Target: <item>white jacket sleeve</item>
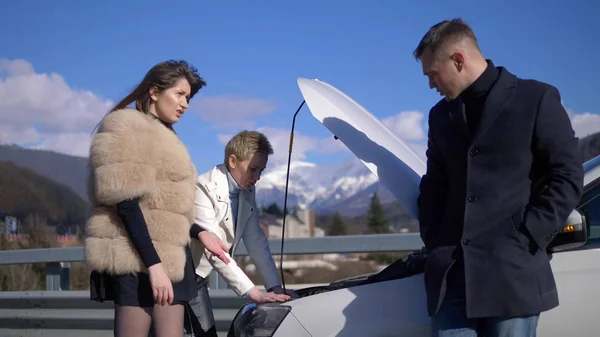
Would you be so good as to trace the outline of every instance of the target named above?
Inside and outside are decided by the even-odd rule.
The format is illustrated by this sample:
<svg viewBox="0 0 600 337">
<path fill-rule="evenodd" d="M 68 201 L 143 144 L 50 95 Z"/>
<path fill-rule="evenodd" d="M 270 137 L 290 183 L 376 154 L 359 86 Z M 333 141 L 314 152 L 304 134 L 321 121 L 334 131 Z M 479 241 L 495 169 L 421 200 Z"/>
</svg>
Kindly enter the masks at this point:
<svg viewBox="0 0 600 337">
<path fill-rule="evenodd" d="M 204 255 L 213 267 L 225 280 L 240 297 L 245 294 L 254 287 L 254 284 L 232 258 L 229 254 L 226 254 L 230 261 L 228 264 L 226 264 L 206 249 L 204 249 Z M 206 230 L 216 234 L 221 240 L 225 242 L 224 233 L 219 227 L 219 223 L 215 216 L 215 211 L 207 192 L 201 186 L 197 185 L 196 187 L 194 200 L 195 206 L 195 223 Z"/>
<path fill-rule="evenodd" d="M 267 290 L 271 288 L 282 284 L 274 261 L 269 246 L 268 241 L 264 232 L 260 226 L 258 215 L 259 214 L 255 213 L 245 229 L 243 236 L 243 241 L 248 251 L 248 252 L 264 282 L 265 288 Z"/>
</svg>

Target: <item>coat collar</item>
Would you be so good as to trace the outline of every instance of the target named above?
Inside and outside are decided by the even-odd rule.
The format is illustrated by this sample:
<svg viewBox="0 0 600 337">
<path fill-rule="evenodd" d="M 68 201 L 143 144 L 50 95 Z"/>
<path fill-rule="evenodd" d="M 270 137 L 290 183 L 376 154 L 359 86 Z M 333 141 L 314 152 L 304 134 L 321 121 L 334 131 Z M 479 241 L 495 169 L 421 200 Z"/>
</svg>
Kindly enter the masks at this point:
<svg viewBox="0 0 600 337">
<path fill-rule="evenodd" d="M 498 67 L 500 74 L 498 80 L 492 87 L 485 103 L 480 122 L 473 136 L 473 140 L 477 139 L 488 130 L 496 119 L 504 110 L 512 98 L 513 98 L 516 91 L 517 83 L 517 78 L 503 67 Z"/>
<path fill-rule="evenodd" d="M 229 186 L 227 176 L 227 169 L 224 164 L 220 164 L 213 169 L 213 173 L 206 185 L 207 189 L 212 190 L 216 190 L 217 201 L 223 203 L 227 204 L 229 216 L 232 214 L 229 196 Z M 254 188 L 256 187 L 252 187 L 248 190 L 240 189 L 238 216 L 236 230 L 237 233 L 241 233 L 251 217 L 257 210 L 254 204 L 255 195 Z M 236 241 L 238 241 L 238 235 L 236 235 Z"/>
<path fill-rule="evenodd" d="M 516 90 L 517 82 L 517 77 L 503 67 L 496 67 L 500 72 L 498 79 L 491 89 L 485 102 L 480 121 L 473 135 L 470 133 L 466 119 L 464 102 L 460 96 L 456 99 L 448 103 L 449 105 L 449 116 L 452 124 L 463 139 L 469 143 L 473 143 L 475 141 L 488 130 L 499 115 L 506 107 L 514 95 Z"/>
</svg>

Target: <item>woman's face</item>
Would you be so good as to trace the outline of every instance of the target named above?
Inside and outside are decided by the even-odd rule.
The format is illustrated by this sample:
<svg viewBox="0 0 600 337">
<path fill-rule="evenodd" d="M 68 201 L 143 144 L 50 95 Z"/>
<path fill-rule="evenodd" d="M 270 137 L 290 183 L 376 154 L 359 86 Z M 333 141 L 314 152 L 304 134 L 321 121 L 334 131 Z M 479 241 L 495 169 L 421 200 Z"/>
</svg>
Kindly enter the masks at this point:
<svg viewBox="0 0 600 337">
<path fill-rule="evenodd" d="M 164 122 L 173 124 L 178 122 L 184 112 L 188 107 L 188 102 L 191 92 L 191 88 L 188 81 L 184 78 L 182 78 L 172 87 L 160 92 L 153 87 L 150 92 L 150 97 L 152 101 L 150 107 L 150 112 Z"/>
</svg>

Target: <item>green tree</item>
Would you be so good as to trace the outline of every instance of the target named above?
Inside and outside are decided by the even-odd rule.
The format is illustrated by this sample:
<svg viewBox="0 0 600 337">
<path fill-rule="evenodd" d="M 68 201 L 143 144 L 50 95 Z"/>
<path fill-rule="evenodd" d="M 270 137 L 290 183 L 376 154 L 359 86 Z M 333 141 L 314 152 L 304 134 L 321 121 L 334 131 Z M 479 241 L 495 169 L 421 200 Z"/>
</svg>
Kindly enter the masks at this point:
<svg viewBox="0 0 600 337">
<path fill-rule="evenodd" d="M 340 214 L 336 210 L 336 212 L 329 227 L 328 234 L 329 236 L 346 235 L 347 233 L 347 227 L 342 218 Z"/>
<path fill-rule="evenodd" d="M 376 192 L 371 197 L 370 203 L 370 207 L 368 211 L 367 228 L 367 234 L 377 234 L 388 233 L 390 232 L 384 212 L 384 208 Z"/>
<path fill-rule="evenodd" d="M 0 233 L 0 250 L 8 250 L 8 244 L 9 246 L 8 240 L 5 233 Z"/>
<path fill-rule="evenodd" d="M 275 203 L 273 203 L 267 207 L 264 211 L 266 214 L 270 214 L 278 216 L 283 216 L 283 212 L 279 206 Z"/>
<path fill-rule="evenodd" d="M 0 220 L 0 250 L 7 250 L 8 248 L 8 241 L 6 236 L 7 232 L 7 227 L 5 223 L 5 222 Z"/>
</svg>

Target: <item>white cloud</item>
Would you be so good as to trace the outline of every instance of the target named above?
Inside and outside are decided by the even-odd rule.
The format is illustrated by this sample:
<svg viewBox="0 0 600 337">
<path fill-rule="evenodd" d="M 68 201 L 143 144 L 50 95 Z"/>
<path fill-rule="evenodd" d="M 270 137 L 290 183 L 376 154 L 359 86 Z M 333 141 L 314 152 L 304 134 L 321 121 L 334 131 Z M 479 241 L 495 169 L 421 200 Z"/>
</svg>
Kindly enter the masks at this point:
<svg viewBox="0 0 600 337">
<path fill-rule="evenodd" d="M 16 59 L 11 60 L 7 59 L 0 59 L 0 75 L 5 73 L 9 76 L 29 75 L 34 73 L 33 66 L 28 62 L 24 60 Z"/>
<path fill-rule="evenodd" d="M 114 103 L 100 98 L 91 92 L 71 87 L 60 74 L 52 73 L 37 73 L 30 62 L 25 60 L 0 58 L 0 143 L 16 144 L 33 148 L 45 149 L 74 155 L 87 156 L 90 140 L 90 133 Z M 201 97 L 193 101 L 190 111 L 197 113 L 206 121 L 221 129 L 254 128 L 254 120 L 258 117 L 268 114 L 276 109 L 275 102 L 242 96 L 224 95 L 213 97 Z"/>
<path fill-rule="evenodd" d="M 268 138 L 273 148 L 274 153 L 269 160 L 272 165 L 277 165 L 287 163 L 289 152 L 290 131 L 278 128 L 266 127 L 262 127 L 255 130 L 265 134 Z M 308 152 L 315 151 L 320 143 L 320 139 L 316 137 L 306 136 L 295 131 L 294 136 L 292 154 L 292 160 L 305 160 Z M 222 144 L 226 144 L 233 135 L 234 134 L 218 134 L 217 137 Z"/>
<path fill-rule="evenodd" d="M 333 136 L 325 138 L 319 140 L 319 145 L 315 151 L 321 154 L 330 154 L 342 152 L 346 152 L 350 153 L 349 149 L 345 146 L 343 142 L 335 139 Z"/>
<path fill-rule="evenodd" d="M 70 133 L 66 133 L 50 134 L 43 137 L 43 141 L 35 146 L 33 146 L 37 149 L 50 150 L 76 156 L 87 157 L 91 140 L 91 136 L 89 132 L 72 132 Z"/>
<path fill-rule="evenodd" d="M 217 134 L 217 137 L 219 141 L 220 142 L 224 145 L 226 145 L 228 141 L 229 141 L 232 136 L 233 138 L 233 134 Z"/>
<path fill-rule="evenodd" d="M 63 77 L 55 73 L 36 73 L 32 65 L 24 60 L 0 59 L 0 126 L 0 143 L 11 143 L 79 155 L 86 155 L 89 144 L 89 134 L 111 106 L 111 101 L 102 99 L 88 91 L 74 89 L 67 84 Z"/>
<path fill-rule="evenodd" d="M 35 143 L 39 142 L 41 137 L 36 128 L 32 126 L 20 126 L 10 125 L 4 124 L 6 125 L 0 125 L 0 144 L 4 143 L 25 144 Z"/>
<path fill-rule="evenodd" d="M 199 97 L 197 101 L 191 104 L 190 111 L 196 113 L 205 121 L 211 123 L 218 129 L 229 129 L 254 128 L 255 124 L 254 120 L 258 117 L 267 115 L 276 109 L 276 104 L 272 101 L 242 96 L 230 95 L 221 95 L 223 96 L 205 97 Z"/>
<path fill-rule="evenodd" d="M 258 130 L 262 132 L 268 136 L 274 149 L 273 161 L 278 163 L 287 162 L 289 154 L 290 131 L 276 128 L 263 127 Z M 307 136 L 295 131 L 293 141 L 292 156 L 292 160 L 305 160 L 308 152 L 314 151 L 318 146 L 321 140 L 316 137 Z"/>
<path fill-rule="evenodd" d="M 399 138 L 405 141 L 418 141 L 424 139 L 425 135 L 422 123 L 424 118 L 424 113 L 417 111 L 403 111 L 393 116 L 383 119 L 382 123 Z"/>
<path fill-rule="evenodd" d="M 571 118 L 572 125 L 577 137 L 582 138 L 586 136 L 600 131 L 600 115 L 588 112 L 578 114 L 573 112 L 569 109 L 569 114 Z"/>
</svg>

